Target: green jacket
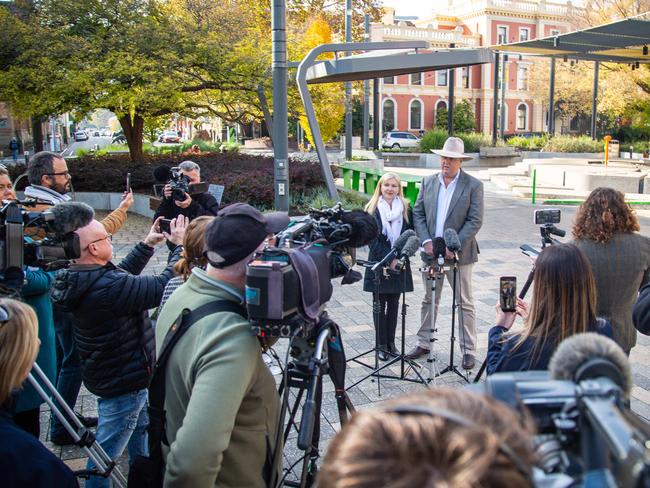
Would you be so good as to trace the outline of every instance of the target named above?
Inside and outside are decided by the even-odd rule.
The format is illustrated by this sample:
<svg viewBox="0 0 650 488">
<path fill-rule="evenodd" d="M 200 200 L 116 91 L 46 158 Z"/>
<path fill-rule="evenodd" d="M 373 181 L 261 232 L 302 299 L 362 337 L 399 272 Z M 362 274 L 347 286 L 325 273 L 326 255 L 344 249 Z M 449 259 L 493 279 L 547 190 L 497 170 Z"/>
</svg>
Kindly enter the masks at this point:
<svg viewBox="0 0 650 488">
<path fill-rule="evenodd" d="M 163 454 L 166 460 L 164 487 L 210 488 L 215 487 L 264 487 L 263 469 L 274 441 L 279 408 L 279 400 L 274 379 L 262 359 L 260 343 L 251 332 L 248 322 L 235 313 L 222 312 L 207 317 L 193 324 L 175 346 L 166 368 L 165 395 L 166 431 L 169 447 L 163 445 Z M 162 308 L 156 327 L 156 343 L 158 352 L 169 329 L 184 307 L 193 310 L 210 301 L 223 299 L 242 303 L 242 292 L 211 278 L 203 271 L 195 268 L 187 281 L 175 291 Z"/>
</svg>

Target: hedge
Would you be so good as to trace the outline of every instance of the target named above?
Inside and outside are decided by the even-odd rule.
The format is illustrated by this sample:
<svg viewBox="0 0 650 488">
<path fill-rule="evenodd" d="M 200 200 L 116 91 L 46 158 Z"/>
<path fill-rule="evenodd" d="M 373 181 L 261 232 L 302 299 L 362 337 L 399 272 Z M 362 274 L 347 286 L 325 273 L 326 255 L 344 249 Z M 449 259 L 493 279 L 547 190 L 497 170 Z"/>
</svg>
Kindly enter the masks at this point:
<svg viewBox="0 0 650 488">
<path fill-rule="evenodd" d="M 146 156 L 142 162 L 136 163 L 132 162 L 127 155 L 90 156 L 67 160 L 75 191 L 102 192 L 120 192 L 124 190 L 126 174 L 131 172 L 131 187 L 138 193 L 152 194 L 154 182 L 153 169 L 160 165 L 174 166 L 189 158 L 201 166 L 202 180 L 225 186 L 222 203 L 246 202 L 261 209 L 273 208 L 274 200 L 274 166 L 272 157 L 264 156 L 254 156 L 231 152 L 194 155 L 190 157 L 179 155 L 156 155 Z M 324 186 L 324 181 L 319 163 L 306 160 L 290 160 L 289 164 L 290 188 L 291 194 L 300 195 L 308 194 Z M 24 164 L 8 168 L 13 180 L 25 172 Z M 25 177 L 20 182 L 18 189 L 22 190 L 27 184 Z"/>
</svg>

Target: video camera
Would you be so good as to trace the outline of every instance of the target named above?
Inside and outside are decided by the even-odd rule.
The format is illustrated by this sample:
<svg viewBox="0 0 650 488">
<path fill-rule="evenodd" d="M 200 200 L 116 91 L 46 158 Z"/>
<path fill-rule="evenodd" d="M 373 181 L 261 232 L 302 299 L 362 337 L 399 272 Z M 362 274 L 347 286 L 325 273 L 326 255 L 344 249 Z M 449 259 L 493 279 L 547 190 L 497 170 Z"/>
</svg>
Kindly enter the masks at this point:
<svg viewBox="0 0 650 488">
<path fill-rule="evenodd" d="M 489 376 L 484 384 L 472 388 L 499 400 L 525 415 L 531 415 L 537 427 L 534 444 L 538 459 L 535 480 L 536 486 L 650 487 L 650 426 L 630 410 L 628 397 L 632 384 L 628 358 L 611 340 L 593 333 L 575 335 L 563 342 L 558 348 L 547 371 L 500 373 Z"/>
<path fill-rule="evenodd" d="M 561 209 L 539 209 L 534 211 L 534 222 L 536 225 L 540 225 L 540 232 L 542 239 L 542 247 L 548 244 L 552 244 L 557 242 L 552 236 L 564 237 L 567 232 L 555 226 L 555 225 L 561 222 Z"/>
<path fill-rule="evenodd" d="M 288 228 L 276 235 L 277 247 L 268 247 L 256 255 L 255 260 L 248 265 L 246 281 L 246 299 L 249 316 L 255 333 L 261 337 L 291 337 L 298 332 L 307 337 L 314 333 L 326 303 L 331 297 L 333 290 L 331 280 L 343 276 L 342 284 L 351 284 L 361 279 L 361 274 L 353 269 L 356 259 L 355 249 L 368 244 L 379 233 L 375 218 L 361 210 L 345 211 L 340 203 L 332 208 L 310 209 L 308 218 L 291 222 Z"/>
<path fill-rule="evenodd" d="M 204 182 L 191 184 L 189 177 L 183 173 L 179 167 L 170 167 L 162 164 L 154 169 L 154 176 L 157 181 L 164 181 L 171 187 L 172 191 L 171 197 L 173 201 L 182 201 L 186 199 L 186 194 L 192 196 L 208 191 L 208 184 Z"/>
<path fill-rule="evenodd" d="M 19 289 L 22 284 L 22 270 L 24 265 L 42 268 L 49 272 L 68 266 L 72 260 L 80 257 L 81 250 L 78 235 L 73 231 L 89 222 L 93 217 L 92 209 L 81 204 L 73 203 L 59 204 L 44 212 L 28 212 L 24 207 L 32 207 L 40 202 L 32 200 L 6 202 L 0 209 L 0 271 L 3 283 L 10 288 Z"/>
</svg>

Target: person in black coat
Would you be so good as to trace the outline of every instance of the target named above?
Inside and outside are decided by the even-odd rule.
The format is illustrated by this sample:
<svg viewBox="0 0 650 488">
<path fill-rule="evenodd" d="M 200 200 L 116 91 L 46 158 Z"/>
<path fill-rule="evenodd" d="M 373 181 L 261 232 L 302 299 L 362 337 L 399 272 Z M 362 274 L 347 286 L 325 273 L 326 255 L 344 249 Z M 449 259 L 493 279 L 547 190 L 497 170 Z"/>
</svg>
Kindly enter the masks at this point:
<svg viewBox="0 0 650 488">
<path fill-rule="evenodd" d="M 37 488 L 54 487 L 70 488 L 78 486 L 75 475 L 64 463 L 47 449 L 37 438 L 21 429 L 13 422 L 11 413 L 14 394 L 26 379 L 35 360 L 39 349 L 38 334 L 38 322 L 34 311 L 27 305 L 11 299 L 1 299 L 0 304 L 0 470 L 2 479 L 1 486 L 8 488 L 32 487 Z"/>
<path fill-rule="evenodd" d="M 546 370 L 551 357 L 560 342 L 572 335 L 585 332 L 596 332 L 612 338 L 613 334 L 611 325 L 608 321 L 596 316 L 596 287 L 590 264 L 583 252 L 574 244 L 557 244 L 545 248 L 537 258 L 534 273 L 533 297 L 530 308 L 523 300 L 517 298 L 517 312 L 503 312 L 498 302 L 496 306 L 496 326 L 489 330 L 487 362 L 487 373 Z M 509 333 L 517 315 L 524 319 L 524 330 L 519 333 Z"/>
<path fill-rule="evenodd" d="M 154 331 L 147 311 L 159 305 L 167 282 L 174 276 L 173 266 L 180 256 L 187 219 L 180 216 L 171 222 L 171 234 L 161 234 L 158 219 L 146 237 L 116 266 L 110 261 L 113 253 L 110 236 L 99 221 L 94 220 L 87 226 L 77 230 L 82 251 L 81 256 L 70 268 L 59 272 L 51 293 L 54 303 L 73 315 L 73 328 L 81 362 L 82 378 L 89 391 L 98 396 L 98 413 L 97 440 L 112 459 L 119 457 L 128 443 L 131 461 L 145 450 L 145 430 L 148 422 L 146 413 L 147 391 L 155 358 L 154 349 Z M 154 246 L 163 242 L 165 238 L 176 245 L 166 268 L 158 275 L 140 275 L 154 253 Z M 87 487 L 109 486 L 109 480 L 92 475 L 86 483 Z M 88 469 L 94 469 L 93 462 L 88 462 Z"/>
<path fill-rule="evenodd" d="M 365 210 L 376 217 L 379 230 L 377 237 L 369 244 L 368 261 L 380 261 L 389 253 L 398 237 L 405 231 L 412 228 L 412 219 L 408 204 L 404 198 L 400 177 L 393 173 L 386 173 L 380 178 L 374 193 Z M 373 314 L 374 325 L 376 330 L 376 346 L 379 350 L 378 355 L 381 360 L 387 360 L 390 354 L 395 355 L 399 354 L 395 345 L 395 335 L 399 305 L 399 299 L 402 292 L 413 292 L 413 284 L 411 271 L 408 262 L 401 272 L 394 271 L 398 259 L 394 259 L 386 272 L 382 272 L 379 284 L 376 283 L 374 274 L 368 267 L 365 272 L 363 290 L 373 293 L 373 302 L 379 304 L 379 317 Z"/>
</svg>

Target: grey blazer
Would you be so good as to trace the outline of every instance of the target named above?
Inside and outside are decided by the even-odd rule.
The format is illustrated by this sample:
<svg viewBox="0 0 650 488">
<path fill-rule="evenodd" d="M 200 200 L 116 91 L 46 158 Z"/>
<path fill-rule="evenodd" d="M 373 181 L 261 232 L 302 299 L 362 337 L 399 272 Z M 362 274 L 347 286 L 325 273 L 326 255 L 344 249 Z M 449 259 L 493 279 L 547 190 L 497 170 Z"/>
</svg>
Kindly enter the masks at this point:
<svg viewBox="0 0 650 488">
<path fill-rule="evenodd" d="M 613 331 L 613 339 L 627 352 L 636 344 L 637 335 L 632 318 L 633 307 L 638 295 L 639 289 L 650 281 L 650 238 L 644 236 L 637 233 L 619 233 L 606 243 L 601 243 L 587 239 L 577 239 L 573 241 L 586 255 L 591 265 L 595 279 L 597 295 L 597 315 L 610 321 Z"/>
<path fill-rule="evenodd" d="M 459 255 L 459 265 L 474 263 L 478 260 L 479 249 L 475 237 L 482 225 L 484 210 L 484 194 L 482 182 L 466 173 L 461 169 L 458 181 L 451 200 L 444 226 L 445 230 L 449 228 L 454 229 L 458 234 L 462 246 Z M 440 184 L 437 172 L 423 179 L 413 212 L 415 230 L 422 243 L 426 240 L 435 238 L 437 210 L 436 210 Z"/>
</svg>

